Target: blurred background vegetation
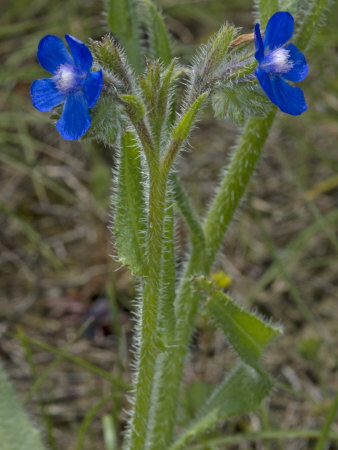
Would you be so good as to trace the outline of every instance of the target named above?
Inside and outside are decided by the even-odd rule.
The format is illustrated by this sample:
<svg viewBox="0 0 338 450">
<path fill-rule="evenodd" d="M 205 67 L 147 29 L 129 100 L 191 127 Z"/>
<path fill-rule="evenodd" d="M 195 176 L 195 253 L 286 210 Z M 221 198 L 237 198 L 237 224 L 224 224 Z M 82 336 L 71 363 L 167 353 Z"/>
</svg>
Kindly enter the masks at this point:
<svg viewBox="0 0 338 450">
<path fill-rule="evenodd" d="M 47 76 L 36 60 L 37 43 L 45 34 L 71 34 L 84 41 L 107 33 L 102 2 L 91 0 L 61 0 L 54 2 L 43 0 L 2 0 L 0 20 L 0 276 L 0 357 L 27 409 L 42 430 L 51 449 L 104 449 L 104 431 L 113 426 L 120 431 L 126 418 L 120 407 L 125 404 L 121 374 L 129 381 L 130 343 L 134 287 L 132 278 L 110 258 L 114 251 L 110 230 L 110 193 L 114 151 L 92 141 L 68 142 L 61 139 L 48 116 L 35 110 L 30 103 L 29 88 L 32 80 Z M 309 77 L 302 85 L 309 108 L 305 114 L 297 118 L 279 114 L 245 203 L 230 231 L 215 268 L 231 276 L 230 293 L 242 303 L 285 325 L 285 334 L 269 350 L 266 365 L 279 381 L 278 387 L 259 412 L 223 425 L 213 433 L 215 438 L 228 434 L 238 436 L 235 443 L 215 445 L 209 448 L 250 449 L 315 449 L 316 439 L 308 430 L 321 428 L 337 390 L 338 350 L 337 268 L 338 174 L 338 60 L 337 5 L 335 1 L 325 24 L 307 57 L 310 67 Z M 175 43 L 175 53 L 187 62 L 196 45 L 204 42 L 226 19 L 243 28 L 244 33 L 252 31 L 253 21 L 251 0 L 161 0 L 156 3 L 162 8 Z M 212 120 L 211 114 L 206 114 L 191 142 L 191 150 L 180 159 L 179 170 L 196 206 L 202 214 L 213 193 L 220 168 L 226 163 L 238 132 L 233 123 Z M 201 323 L 192 343 L 192 356 L 188 363 L 181 418 L 182 424 L 194 415 L 213 385 L 232 364 L 233 357 L 222 337 L 209 324 Z M 183 260 L 186 232 L 178 217 L 177 243 L 182 246 L 177 258 Z M 286 436 L 289 429 L 305 429 L 301 437 Z M 256 432 L 266 438 L 248 439 L 243 436 L 249 432 Z M 337 439 L 332 439 L 329 449 L 338 449 Z M 338 433 L 337 423 L 332 431 Z"/>
</svg>

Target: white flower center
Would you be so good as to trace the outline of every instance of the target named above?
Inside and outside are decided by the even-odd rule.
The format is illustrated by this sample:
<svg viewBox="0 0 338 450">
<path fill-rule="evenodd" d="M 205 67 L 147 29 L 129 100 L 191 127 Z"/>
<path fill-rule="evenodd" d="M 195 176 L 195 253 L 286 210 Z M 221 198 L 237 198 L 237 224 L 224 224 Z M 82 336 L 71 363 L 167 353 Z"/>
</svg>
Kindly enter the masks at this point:
<svg viewBox="0 0 338 450">
<path fill-rule="evenodd" d="M 60 66 L 56 74 L 55 78 L 55 82 L 58 90 L 64 93 L 69 93 L 81 87 L 84 79 L 84 76 L 77 72 L 76 68 L 66 64 Z"/>
<path fill-rule="evenodd" d="M 266 72 L 275 73 L 287 73 L 292 69 L 293 65 L 293 61 L 289 59 L 290 55 L 289 51 L 283 48 L 279 48 L 271 52 L 266 55 L 261 65 L 261 66 Z"/>
</svg>

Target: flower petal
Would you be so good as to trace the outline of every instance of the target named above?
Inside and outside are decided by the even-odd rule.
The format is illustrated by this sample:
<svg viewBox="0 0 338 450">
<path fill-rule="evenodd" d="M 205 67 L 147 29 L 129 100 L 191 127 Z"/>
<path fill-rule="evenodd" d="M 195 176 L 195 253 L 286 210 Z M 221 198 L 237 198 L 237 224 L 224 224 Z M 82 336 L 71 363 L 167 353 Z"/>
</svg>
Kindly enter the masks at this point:
<svg viewBox="0 0 338 450">
<path fill-rule="evenodd" d="M 301 81 L 306 78 L 309 68 L 304 55 L 295 45 L 290 43 L 285 46 L 284 48 L 289 51 L 289 60 L 291 60 L 293 64 L 292 69 L 288 72 L 282 75 L 284 79 L 295 82 Z"/>
<path fill-rule="evenodd" d="M 32 102 L 34 107 L 43 112 L 49 111 L 66 100 L 66 96 L 58 91 L 54 82 L 53 78 L 50 79 L 42 79 L 36 80 L 32 83 L 30 91 Z"/>
<path fill-rule="evenodd" d="M 269 20 L 265 32 L 264 47 L 268 47 L 270 51 L 280 47 L 288 41 L 289 41 L 293 34 L 294 30 L 294 20 L 292 16 L 289 12 L 276 12 Z"/>
<path fill-rule="evenodd" d="M 74 64 L 73 60 L 68 51 L 63 41 L 59 37 L 51 35 L 47 35 L 41 39 L 38 46 L 37 57 L 39 62 L 42 67 L 51 73 L 55 74 L 60 65 L 67 64 Z"/>
<path fill-rule="evenodd" d="M 291 115 L 299 115 L 306 111 L 307 107 L 302 89 L 290 85 L 279 76 L 272 77 L 263 70 L 259 68 L 256 71 L 256 75 L 260 84 L 264 91 L 272 102 L 279 107 L 281 111 Z"/>
<path fill-rule="evenodd" d="M 83 92 L 82 91 L 78 91 L 67 98 L 63 112 L 59 120 L 56 125 L 57 130 L 58 130 L 63 138 L 69 140 L 75 140 L 84 135 L 91 125 L 91 120 L 88 109 L 88 103 Z"/>
<path fill-rule="evenodd" d="M 93 63 L 93 59 L 91 54 L 87 46 L 81 41 L 74 37 L 70 35 L 65 35 L 68 44 L 70 49 L 76 66 L 84 72 L 89 72 Z"/>
<path fill-rule="evenodd" d="M 284 112 L 291 115 L 299 115 L 306 111 L 307 107 L 303 91 L 300 88 L 292 86 L 280 77 L 276 77 L 272 84 L 273 89 L 275 95 L 278 100 L 277 106 Z"/>
<path fill-rule="evenodd" d="M 271 101 L 273 103 L 278 106 L 278 100 L 275 95 L 272 85 L 272 79 L 267 72 L 262 69 L 258 67 L 255 72 L 255 73 L 260 84 L 262 88 Z"/>
<path fill-rule="evenodd" d="M 98 71 L 90 72 L 86 78 L 83 88 L 88 104 L 89 108 L 93 107 L 96 103 L 98 99 L 101 92 L 103 81 L 102 69 Z"/>
<path fill-rule="evenodd" d="M 261 62 L 264 58 L 264 46 L 260 31 L 260 25 L 258 24 L 256 24 L 254 28 L 254 38 L 256 50 L 255 57 L 258 62 Z"/>
</svg>

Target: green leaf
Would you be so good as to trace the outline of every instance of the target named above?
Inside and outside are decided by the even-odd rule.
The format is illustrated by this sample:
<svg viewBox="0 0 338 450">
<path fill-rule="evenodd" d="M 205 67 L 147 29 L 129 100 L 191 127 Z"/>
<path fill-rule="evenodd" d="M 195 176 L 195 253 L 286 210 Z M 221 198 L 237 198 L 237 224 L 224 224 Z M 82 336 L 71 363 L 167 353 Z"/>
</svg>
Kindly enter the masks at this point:
<svg viewBox="0 0 338 450">
<path fill-rule="evenodd" d="M 39 432 L 32 424 L 19 402 L 12 386 L 8 381 L 1 366 L 0 367 L 0 446 L 1 450 L 43 450 L 45 449 Z"/>
<path fill-rule="evenodd" d="M 122 114 L 122 108 L 121 106 L 112 95 L 106 95 L 105 97 L 101 98 L 91 111 L 92 122 L 91 126 L 86 135 L 89 138 L 94 138 L 103 142 L 107 145 L 113 145 L 118 138 L 120 133 Z"/>
<path fill-rule="evenodd" d="M 226 294 L 213 288 L 212 284 L 203 278 L 196 280 L 197 285 L 203 287 L 208 292 L 209 296 L 206 306 L 206 310 L 209 316 L 222 328 L 230 343 L 240 357 L 246 364 L 257 367 L 261 358 L 265 347 L 282 332 L 281 328 L 268 323 L 254 314 L 245 310 L 237 304 Z"/>
<path fill-rule="evenodd" d="M 189 109 L 180 120 L 178 124 L 174 129 L 172 134 L 174 139 L 179 140 L 183 140 L 187 138 L 196 116 L 202 104 L 207 97 L 207 93 L 203 93 L 196 99 Z"/>
<path fill-rule="evenodd" d="M 115 242 L 118 253 L 118 257 L 122 264 L 130 266 L 131 271 L 137 274 L 141 275 L 144 269 L 145 239 L 146 221 L 145 217 L 146 211 L 143 189 L 143 185 L 142 172 L 139 149 L 136 142 L 134 134 L 127 130 L 122 136 L 121 141 L 117 186 L 116 187 L 114 228 Z"/>
<path fill-rule="evenodd" d="M 186 444 L 214 426 L 221 420 L 256 410 L 259 406 L 261 402 L 270 392 L 274 384 L 273 380 L 267 373 L 260 369 L 256 369 L 250 366 L 240 363 L 224 381 L 213 393 L 205 406 L 197 418 L 168 450 L 178 450 L 186 448 Z"/>
<path fill-rule="evenodd" d="M 224 61 L 231 43 L 236 36 L 237 30 L 228 24 L 224 24 L 217 33 L 213 36 L 205 47 L 201 51 L 197 59 L 196 68 L 196 76 L 202 80 L 210 78 Z"/>
<path fill-rule="evenodd" d="M 238 125 L 243 125 L 249 117 L 263 117 L 271 111 L 271 106 L 272 104 L 266 95 L 257 83 L 230 83 L 225 83 L 222 89 L 215 92 L 212 98 L 212 102 L 214 113 L 217 118 L 226 118 L 231 120 Z"/>
<path fill-rule="evenodd" d="M 262 29 L 265 29 L 267 23 L 270 18 L 273 14 L 279 10 L 278 0 L 255 0 L 255 5 L 258 11 L 260 24 Z"/>
<path fill-rule="evenodd" d="M 172 59 L 172 54 L 170 40 L 167 29 L 165 25 L 163 17 L 151 0 L 143 0 L 143 3 L 146 9 L 146 23 L 147 29 L 149 36 L 149 40 L 151 51 L 151 55 L 153 59 L 160 59 L 165 65 L 169 65 Z"/>
<path fill-rule="evenodd" d="M 148 60 L 146 71 L 144 77 L 139 77 L 139 81 L 142 92 L 142 96 L 146 106 L 149 123 L 151 128 L 154 142 L 157 147 L 161 147 L 161 140 L 163 137 L 163 131 L 167 132 L 168 124 L 168 117 L 172 110 L 172 99 L 174 91 L 172 88 L 174 84 L 176 75 L 174 71 L 175 65 L 175 60 L 173 60 L 165 70 L 159 60 L 154 61 Z"/>
<path fill-rule="evenodd" d="M 143 60 L 142 56 L 143 54 L 140 43 L 141 41 L 140 26 L 138 6 L 137 0 L 108 0 L 107 9 L 107 17 L 108 25 L 111 31 L 121 42 L 126 52 L 129 61 L 133 67 L 136 73 L 141 73 L 143 65 Z"/>
<path fill-rule="evenodd" d="M 116 95 L 116 92 L 126 92 L 131 91 L 133 82 L 132 77 L 132 70 L 129 64 L 124 50 L 117 42 L 117 41 L 109 36 L 105 36 L 99 41 L 92 40 L 90 43 L 90 47 L 95 60 L 99 66 L 104 70 L 104 83 L 109 92 Z"/>
<path fill-rule="evenodd" d="M 145 108 L 142 102 L 136 97 L 132 95 L 129 95 L 125 94 L 120 96 L 121 98 L 125 103 L 134 117 L 136 122 L 139 122 L 144 117 L 145 113 Z"/>
</svg>

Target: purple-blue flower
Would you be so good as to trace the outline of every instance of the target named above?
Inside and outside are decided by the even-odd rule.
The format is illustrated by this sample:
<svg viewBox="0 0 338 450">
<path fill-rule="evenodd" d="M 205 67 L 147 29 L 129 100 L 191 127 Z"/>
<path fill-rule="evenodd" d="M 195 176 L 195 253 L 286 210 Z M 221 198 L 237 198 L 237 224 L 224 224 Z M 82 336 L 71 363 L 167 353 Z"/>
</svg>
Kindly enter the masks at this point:
<svg viewBox="0 0 338 450">
<path fill-rule="evenodd" d="M 261 35 L 259 23 L 255 25 L 255 42 L 256 50 L 255 57 L 258 62 L 258 66 L 255 73 L 262 88 L 272 102 L 276 105 L 284 112 L 293 115 L 301 115 L 307 108 L 304 95 L 301 89 L 290 85 L 286 80 L 293 82 L 301 81 L 308 75 L 308 66 L 305 58 L 303 54 L 294 44 L 288 43 L 294 32 L 294 21 L 292 15 L 287 12 L 276 12 L 269 20 L 265 31 L 264 42 Z"/>
<path fill-rule="evenodd" d="M 31 87 L 31 97 L 33 105 L 42 112 L 46 112 L 63 103 L 64 107 L 62 114 L 55 126 L 63 138 L 70 140 L 76 140 L 85 134 L 91 124 L 89 109 L 95 105 L 101 92 L 103 80 L 102 70 L 91 72 L 93 58 L 87 46 L 79 40 L 69 35 L 65 35 L 71 54 L 69 53 L 63 41 L 58 36 L 46 35 L 39 43 L 37 54 L 40 65 L 54 76 L 50 78 L 35 80 Z"/>
</svg>

